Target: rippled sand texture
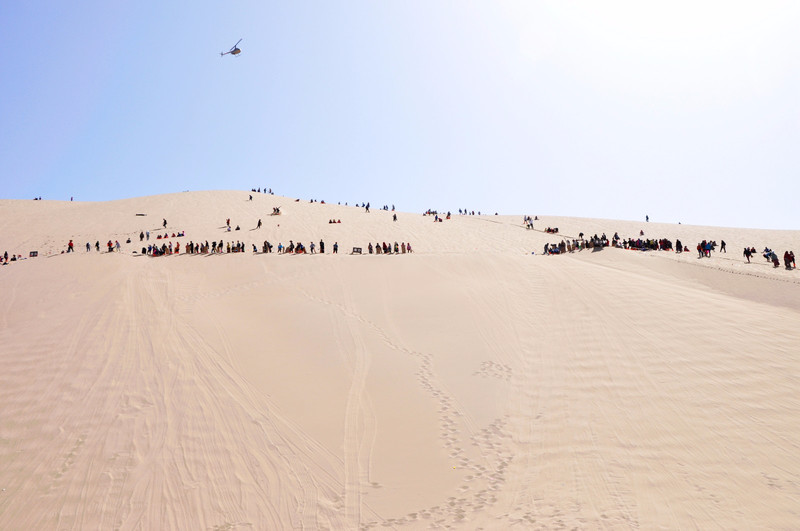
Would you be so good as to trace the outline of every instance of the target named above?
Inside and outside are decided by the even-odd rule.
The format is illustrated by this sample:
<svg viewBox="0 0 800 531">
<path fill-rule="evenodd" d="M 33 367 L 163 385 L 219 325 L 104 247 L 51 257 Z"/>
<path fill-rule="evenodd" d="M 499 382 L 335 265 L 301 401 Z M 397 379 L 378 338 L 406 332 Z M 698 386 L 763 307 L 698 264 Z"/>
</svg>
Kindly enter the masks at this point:
<svg viewBox="0 0 800 531">
<path fill-rule="evenodd" d="M 800 251 L 800 231 L 764 231 L 541 216 L 535 227 L 558 226 L 563 236 L 599 233 L 679 238 L 692 249 L 700 239 L 726 239 L 729 253 L 698 260 L 695 253 L 644 253 L 614 249 L 540 257 L 541 247 L 562 237 L 523 229 L 520 216 L 455 217 L 441 224 L 418 214 L 381 212 L 259 195 L 251 203 L 243 192 L 195 192 L 100 203 L 0 201 L 0 252 L 39 250 L 41 256 L 0 267 L 0 529 L 311 529 L 456 528 L 460 529 L 653 528 L 794 528 L 800 520 L 800 272 L 773 268 L 758 255 L 747 265 L 741 255 L 743 245 Z M 246 240 L 249 252 L 217 256 L 139 257 L 138 231 L 149 229 L 153 239 L 163 217 L 188 240 Z M 326 255 L 253 254 L 251 243 L 318 240 L 326 240 Z M 415 254 L 350 256 L 352 246 L 411 240 Z M 85 242 L 123 242 L 123 253 L 86 253 Z M 71 237 L 77 253 L 59 254 Z M 227 217 L 243 231 L 224 232 Z M 284 215 L 267 215 L 280 203 Z M 340 254 L 329 254 L 335 240 Z"/>
</svg>

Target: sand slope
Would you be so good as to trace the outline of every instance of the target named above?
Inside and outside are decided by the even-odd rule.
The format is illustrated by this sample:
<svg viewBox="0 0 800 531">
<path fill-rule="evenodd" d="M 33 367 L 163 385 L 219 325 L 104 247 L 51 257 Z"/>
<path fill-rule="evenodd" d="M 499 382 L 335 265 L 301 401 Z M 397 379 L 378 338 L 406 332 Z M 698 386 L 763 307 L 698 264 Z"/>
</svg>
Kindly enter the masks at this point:
<svg viewBox="0 0 800 531">
<path fill-rule="evenodd" d="M 725 239 L 730 252 L 699 261 L 694 254 L 609 250 L 540 257 L 541 246 L 560 237 L 522 229 L 520 216 L 459 217 L 437 224 L 418 214 L 381 212 L 260 195 L 251 202 L 243 192 L 195 192 L 98 203 L 0 201 L 0 252 L 39 250 L 41 256 L 0 267 L 0 520 L 1 529 L 169 528 L 262 529 L 454 528 L 482 529 L 585 527 L 793 528 L 800 519 L 800 402 L 796 392 L 800 370 L 800 275 L 770 266 L 759 256 L 746 265 L 740 253 L 743 245 L 800 251 L 800 231 L 762 231 L 539 216 L 536 227 L 556 226 L 568 237 L 581 232 L 680 238 L 692 248 L 702 238 Z M 249 243 L 325 240 L 328 253 L 314 256 L 252 255 L 139 257 L 138 231 L 156 231 L 163 217 L 188 240 L 240 239 Z M 410 240 L 417 252 L 401 256 L 350 256 L 352 246 Z M 126 240 L 137 242 L 114 254 L 84 251 L 86 241 Z M 244 230 L 228 233 L 222 228 L 227 217 Z M 79 252 L 59 254 L 71 237 Z M 329 254 L 334 240 L 340 243 L 340 255 Z M 284 215 L 267 215 L 280 203 Z"/>
</svg>

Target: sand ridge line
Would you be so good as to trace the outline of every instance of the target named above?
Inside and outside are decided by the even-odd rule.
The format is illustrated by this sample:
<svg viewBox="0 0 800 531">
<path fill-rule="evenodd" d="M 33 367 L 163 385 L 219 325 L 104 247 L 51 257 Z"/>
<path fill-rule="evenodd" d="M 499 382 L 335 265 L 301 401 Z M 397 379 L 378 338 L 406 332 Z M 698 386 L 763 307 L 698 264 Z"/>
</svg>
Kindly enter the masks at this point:
<svg viewBox="0 0 800 531">
<path fill-rule="evenodd" d="M 749 264 L 744 260 L 739 260 L 732 257 L 718 256 L 714 256 L 710 258 L 699 258 L 689 261 L 681 258 L 677 253 L 672 253 L 677 256 L 670 256 L 669 252 L 660 251 L 656 252 L 641 253 L 647 256 L 670 260 L 672 262 L 690 266 L 698 267 L 721 272 L 795 284 L 800 284 L 800 276 L 792 277 L 780 276 L 773 274 L 767 274 L 746 270 L 759 268 L 764 269 L 769 272 L 785 271 L 785 267 L 774 268 L 772 264 L 768 262 L 761 262 L 757 260 L 752 260 Z M 737 264 L 740 266 L 734 268 L 723 265 L 718 265 L 720 260 L 733 264 Z"/>
</svg>

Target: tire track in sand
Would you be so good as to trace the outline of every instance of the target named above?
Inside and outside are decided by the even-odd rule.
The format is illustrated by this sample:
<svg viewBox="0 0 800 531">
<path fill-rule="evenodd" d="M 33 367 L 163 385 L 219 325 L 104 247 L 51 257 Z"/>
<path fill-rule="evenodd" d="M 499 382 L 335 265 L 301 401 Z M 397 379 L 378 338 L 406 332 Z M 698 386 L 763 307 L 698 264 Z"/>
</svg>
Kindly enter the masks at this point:
<svg viewBox="0 0 800 531">
<path fill-rule="evenodd" d="M 344 471 L 345 475 L 344 490 L 345 520 L 351 528 L 361 526 L 363 518 L 362 511 L 364 505 L 362 489 L 370 483 L 370 463 L 376 435 L 376 427 L 375 414 L 366 387 L 367 376 L 369 371 L 370 359 L 356 315 L 354 302 L 348 290 L 343 290 L 344 298 L 342 310 L 345 317 L 343 326 L 339 323 L 335 328 L 336 339 L 340 352 L 352 352 L 352 356 L 349 360 L 352 371 L 352 379 L 347 395 L 344 422 Z M 344 280 L 340 278 L 338 285 L 343 285 Z"/>
</svg>

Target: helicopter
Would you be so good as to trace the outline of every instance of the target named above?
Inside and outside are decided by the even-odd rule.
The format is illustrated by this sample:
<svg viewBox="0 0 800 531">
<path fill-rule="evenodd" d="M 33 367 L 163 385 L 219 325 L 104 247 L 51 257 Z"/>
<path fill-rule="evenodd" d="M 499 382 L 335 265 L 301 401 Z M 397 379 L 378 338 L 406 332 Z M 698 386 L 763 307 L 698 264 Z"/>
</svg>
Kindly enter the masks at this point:
<svg viewBox="0 0 800 531">
<path fill-rule="evenodd" d="M 239 39 L 235 45 L 228 51 L 223 53 L 222 51 L 220 54 L 221 57 L 228 54 L 232 54 L 232 55 L 236 56 L 241 53 L 241 50 L 237 47 L 238 45 L 242 40 L 243 39 Z"/>
</svg>

